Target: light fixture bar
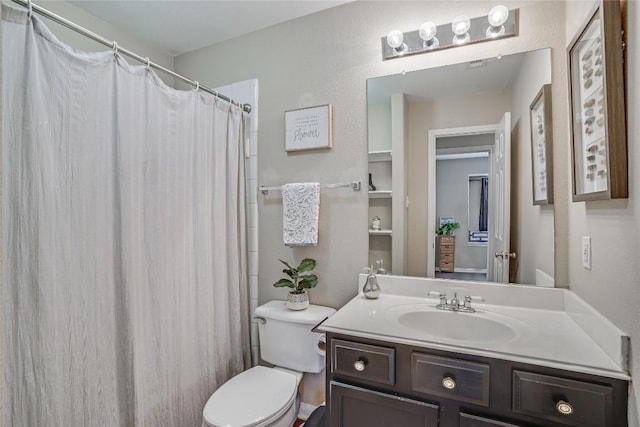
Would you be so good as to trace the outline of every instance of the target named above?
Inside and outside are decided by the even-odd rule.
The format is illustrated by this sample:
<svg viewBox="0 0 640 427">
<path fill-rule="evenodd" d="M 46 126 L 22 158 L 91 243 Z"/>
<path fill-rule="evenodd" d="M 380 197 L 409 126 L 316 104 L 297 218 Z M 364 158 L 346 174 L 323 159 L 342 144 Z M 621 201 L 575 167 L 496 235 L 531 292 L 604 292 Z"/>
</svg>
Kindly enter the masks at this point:
<svg viewBox="0 0 640 427">
<path fill-rule="evenodd" d="M 455 35 L 452 29 L 451 23 L 438 25 L 436 35 L 439 42 L 438 46 L 426 47 L 423 39 L 420 37 L 418 29 L 408 32 L 403 33 L 403 41 L 407 48 L 400 52 L 388 45 L 386 36 L 381 37 L 383 60 L 387 60 L 456 47 L 517 36 L 519 31 L 519 9 L 509 10 L 509 15 L 507 20 L 504 24 L 504 32 L 494 36 L 488 36 L 487 28 L 490 26 L 488 20 L 488 15 L 470 19 L 470 28 L 468 31 L 469 39 L 461 44 L 453 42 Z"/>
</svg>

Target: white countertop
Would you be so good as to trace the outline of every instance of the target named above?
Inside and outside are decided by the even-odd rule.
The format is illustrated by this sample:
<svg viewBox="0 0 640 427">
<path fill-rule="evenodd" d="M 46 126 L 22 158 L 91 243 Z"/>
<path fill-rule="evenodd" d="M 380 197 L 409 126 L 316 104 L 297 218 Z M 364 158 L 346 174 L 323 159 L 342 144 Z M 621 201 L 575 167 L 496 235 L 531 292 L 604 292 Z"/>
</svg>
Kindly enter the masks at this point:
<svg viewBox="0 0 640 427">
<path fill-rule="evenodd" d="M 382 293 L 378 299 L 370 300 L 359 294 L 323 323 L 318 329 L 324 331 L 448 351 L 491 357 L 614 378 L 630 380 L 626 364 L 628 346 L 628 337 L 570 291 L 559 289 L 544 289 L 531 286 L 486 284 L 421 278 L 402 278 L 398 276 L 379 276 Z M 472 292 L 485 298 L 485 302 L 472 304 L 478 313 L 450 313 L 454 316 L 474 316 L 504 319 L 516 332 L 515 337 L 506 340 L 484 341 L 456 340 L 446 336 L 446 324 L 424 324 L 424 331 L 404 326 L 397 321 L 394 313 L 410 308 L 409 304 L 429 310 L 434 309 L 439 299 L 426 297 L 429 291 L 443 292 L 449 290 L 464 291 L 458 295 L 461 300 L 468 289 Z M 436 328 L 443 336 L 435 337 L 428 332 Z M 448 292 L 449 300 L 454 293 Z M 545 305 L 545 299 L 552 301 Z M 359 282 L 364 283 L 361 275 Z"/>
</svg>

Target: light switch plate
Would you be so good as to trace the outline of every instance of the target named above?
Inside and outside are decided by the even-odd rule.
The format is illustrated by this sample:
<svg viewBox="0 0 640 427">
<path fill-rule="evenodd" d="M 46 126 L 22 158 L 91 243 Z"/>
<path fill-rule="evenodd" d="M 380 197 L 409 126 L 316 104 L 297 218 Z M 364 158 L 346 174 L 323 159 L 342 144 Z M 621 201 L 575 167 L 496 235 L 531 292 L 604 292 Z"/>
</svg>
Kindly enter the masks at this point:
<svg viewBox="0 0 640 427">
<path fill-rule="evenodd" d="M 587 236 L 582 236 L 582 264 L 584 268 L 590 270 L 591 268 L 591 237 Z"/>
</svg>

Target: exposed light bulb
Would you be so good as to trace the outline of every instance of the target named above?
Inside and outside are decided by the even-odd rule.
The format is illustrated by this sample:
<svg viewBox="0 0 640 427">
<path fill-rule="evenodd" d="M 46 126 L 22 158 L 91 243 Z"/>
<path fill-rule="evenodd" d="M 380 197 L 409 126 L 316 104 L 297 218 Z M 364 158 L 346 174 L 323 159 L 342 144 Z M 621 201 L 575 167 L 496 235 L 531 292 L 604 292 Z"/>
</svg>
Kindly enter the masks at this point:
<svg viewBox="0 0 640 427">
<path fill-rule="evenodd" d="M 468 16 L 460 15 L 453 19 L 452 26 L 452 31 L 458 36 L 462 36 L 467 33 L 470 28 L 470 20 Z"/>
<path fill-rule="evenodd" d="M 470 36 L 467 32 L 462 35 L 454 35 L 453 40 L 452 38 L 452 43 L 456 45 L 461 45 L 466 43 L 470 41 Z"/>
<path fill-rule="evenodd" d="M 403 44 L 404 37 L 402 32 L 398 30 L 393 30 L 387 34 L 387 43 L 391 48 L 396 49 L 400 48 Z"/>
<path fill-rule="evenodd" d="M 435 36 L 437 32 L 437 26 L 432 22 L 424 22 L 419 28 L 419 37 L 425 41 L 428 41 L 432 40 Z"/>
<path fill-rule="evenodd" d="M 435 37 L 437 33 L 437 27 L 435 23 L 431 22 L 424 22 L 419 28 L 418 32 L 420 37 L 423 41 L 423 48 L 428 49 L 433 49 L 439 47 L 439 41 L 437 37 Z"/>
<path fill-rule="evenodd" d="M 387 34 L 387 43 L 393 50 L 394 55 L 403 55 L 408 51 L 408 47 L 406 43 L 404 43 L 404 35 L 401 31 L 397 30 L 393 30 Z"/>
<path fill-rule="evenodd" d="M 489 26 L 486 31 L 486 37 L 491 38 L 499 37 L 505 34 L 505 30 L 504 23 L 506 22 L 509 16 L 509 11 L 506 7 L 502 5 L 498 5 L 491 9 L 488 15 Z"/>
<path fill-rule="evenodd" d="M 501 5 L 493 7 L 490 11 L 488 15 L 488 21 L 491 26 L 495 27 L 499 27 L 503 25 L 507 20 L 509 16 L 509 11 L 506 6 Z"/>
</svg>

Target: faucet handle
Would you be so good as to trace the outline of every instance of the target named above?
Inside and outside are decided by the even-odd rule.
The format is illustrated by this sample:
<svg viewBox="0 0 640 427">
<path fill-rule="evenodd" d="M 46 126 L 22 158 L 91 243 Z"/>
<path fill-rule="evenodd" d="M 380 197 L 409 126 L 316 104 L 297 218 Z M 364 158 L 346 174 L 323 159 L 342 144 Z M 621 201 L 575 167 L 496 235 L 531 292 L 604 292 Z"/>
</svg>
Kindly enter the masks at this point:
<svg viewBox="0 0 640 427">
<path fill-rule="evenodd" d="M 440 304 L 439 302 L 438 307 L 443 307 L 447 305 L 446 293 L 442 292 L 430 291 L 428 294 L 428 296 L 437 296 L 440 300 Z"/>
<path fill-rule="evenodd" d="M 479 296 L 467 296 L 469 295 L 465 296 L 465 299 L 468 298 L 471 300 L 469 301 L 479 302 L 483 302 L 486 300 L 483 297 Z"/>
</svg>

